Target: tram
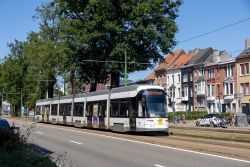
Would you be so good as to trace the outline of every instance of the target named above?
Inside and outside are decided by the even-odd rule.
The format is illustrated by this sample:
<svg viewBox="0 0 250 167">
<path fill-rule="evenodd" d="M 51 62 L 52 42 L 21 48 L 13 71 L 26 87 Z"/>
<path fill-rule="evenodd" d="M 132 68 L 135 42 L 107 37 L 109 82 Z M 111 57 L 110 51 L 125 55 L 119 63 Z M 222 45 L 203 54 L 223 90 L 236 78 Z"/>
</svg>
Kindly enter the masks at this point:
<svg viewBox="0 0 250 167">
<path fill-rule="evenodd" d="M 108 90 L 99 91 L 67 96 L 55 97 L 56 98 L 37 100 L 36 105 L 35 118 L 37 122 L 48 122 L 54 124 L 63 124 L 72 125 L 76 127 L 84 127 L 105 129 L 109 129 L 113 131 L 122 132 L 135 131 L 139 132 L 148 131 L 168 131 L 168 122 L 166 114 L 166 101 L 164 89 L 160 86 L 148 85 L 131 85 L 131 86 L 115 88 Z"/>
</svg>

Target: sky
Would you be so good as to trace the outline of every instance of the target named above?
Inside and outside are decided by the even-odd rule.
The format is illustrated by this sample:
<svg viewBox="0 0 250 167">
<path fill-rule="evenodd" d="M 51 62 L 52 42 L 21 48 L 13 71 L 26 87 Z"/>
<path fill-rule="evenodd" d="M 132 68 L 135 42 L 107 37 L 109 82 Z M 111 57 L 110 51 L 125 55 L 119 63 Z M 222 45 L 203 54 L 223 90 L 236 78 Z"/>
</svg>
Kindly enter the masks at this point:
<svg viewBox="0 0 250 167">
<path fill-rule="evenodd" d="M 179 16 L 176 20 L 179 30 L 176 35 L 176 39 L 179 43 L 173 50 L 183 49 L 187 52 L 192 49 L 197 48 L 203 48 L 212 47 L 215 49 L 228 51 L 233 57 L 237 56 L 243 50 L 245 45 L 244 43 L 245 39 L 250 38 L 250 19 L 248 20 L 213 33 L 208 34 L 186 42 L 181 42 L 191 38 L 237 22 L 246 19 L 250 17 L 250 0 L 183 0 L 184 2 L 180 8 L 179 12 Z M 39 21 L 31 18 L 36 14 L 35 9 L 43 3 L 50 1 L 48 0 L 0 0 L 0 59 L 7 55 L 9 51 L 7 44 L 12 42 L 16 39 L 21 41 L 25 41 L 29 32 L 33 31 L 37 32 L 39 29 Z M 137 80 L 146 78 L 149 73 L 153 71 L 153 69 L 147 69 L 149 70 L 129 74 L 129 79 L 136 81 Z"/>
</svg>

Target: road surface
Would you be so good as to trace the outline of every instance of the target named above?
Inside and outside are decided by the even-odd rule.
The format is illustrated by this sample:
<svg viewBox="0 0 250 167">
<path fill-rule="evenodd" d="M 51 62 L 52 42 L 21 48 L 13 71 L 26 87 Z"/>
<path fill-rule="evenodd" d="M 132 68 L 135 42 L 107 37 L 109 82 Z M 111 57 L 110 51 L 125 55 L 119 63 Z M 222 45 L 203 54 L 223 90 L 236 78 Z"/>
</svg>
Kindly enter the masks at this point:
<svg viewBox="0 0 250 167">
<path fill-rule="evenodd" d="M 231 158 L 209 154 L 202 153 L 164 146 L 120 138 L 93 133 L 74 128 L 66 128 L 62 126 L 56 126 L 45 124 L 37 124 L 32 133 L 31 134 L 30 142 L 35 144 L 54 153 L 67 153 L 66 158 L 66 164 L 72 162 L 72 166 L 95 167 L 103 166 L 104 167 L 223 167 L 250 167 L 250 161 Z"/>
</svg>

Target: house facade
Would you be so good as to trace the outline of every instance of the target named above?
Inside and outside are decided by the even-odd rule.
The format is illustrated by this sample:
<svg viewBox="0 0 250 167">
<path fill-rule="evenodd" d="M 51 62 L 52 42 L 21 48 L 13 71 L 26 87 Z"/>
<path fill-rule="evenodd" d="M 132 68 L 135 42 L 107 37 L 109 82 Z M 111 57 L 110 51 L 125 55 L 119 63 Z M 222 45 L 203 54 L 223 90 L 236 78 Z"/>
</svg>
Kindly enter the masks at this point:
<svg viewBox="0 0 250 167">
<path fill-rule="evenodd" d="M 204 49 L 200 49 L 193 58 L 193 59 L 190 60 L 190 65 L 192 66 L 193 72 L 193 94 L 193 102 L 194 110 L 197 111 L 202 111 L 206 110 L 206 96 L 205 77 L 205 72 L 204 65 L 207 63 L 211 62 L 211 54 L 213 53 L 213 49 L 211 48 L 208 48 Z"/>
<path fill-rule="evenodd" d="M 205 64 L 205 71 L 206 93 L 206 104 L 208 113 L 221 112 L 226 112 L 230 111 L 237 112 L 238 108 L 237 105 L 237 101 L 234 97 L 235 89 L 235 78 L 236 74 L 235 63 L 231 56 L 226 52 L 224 51 L 218 52 L 220 51 L 214 50 L 212 56 L 209 57 L 213 59 L 209 63 Z"/>
<path fill-rule="evenodd" d="M 250 39 L 246 40 L 245 50 L 238 56 L 236 58 L 237 77 L 237 99 L 238 97 L 240 107 L 240 111 L 247 114 L 250 114 L 250 71 L 249 73 L 250 69 Z"/>
</svg>

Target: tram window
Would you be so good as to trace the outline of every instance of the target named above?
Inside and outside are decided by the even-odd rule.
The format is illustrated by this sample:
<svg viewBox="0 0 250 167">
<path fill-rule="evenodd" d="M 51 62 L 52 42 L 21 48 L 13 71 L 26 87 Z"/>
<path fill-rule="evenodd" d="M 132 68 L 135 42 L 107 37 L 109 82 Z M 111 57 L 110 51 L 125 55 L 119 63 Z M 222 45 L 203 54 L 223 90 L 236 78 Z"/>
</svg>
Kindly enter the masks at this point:
<svg viewBox="0 0 250 167">
<path fill-rule="evenodd" d="M 119 115 L 118 116 L 119 112 L 119 100 L 112 100 L 111 103 L 111 115 L 110 113 L 111 117 L 118 117 Z"/>
<path fill-rule="evenodd" d="M 86 111 L 86 116 L 88 116 L 89 117 L 93 115 L 93 102 L 87 102 Z"/>
<path fill-rule="evenodd" d="M 40 114 L 41 110 L 41 106 L 37 106 L 36 109 L 36 115 L 40 115 L 41 113 Z"/>
<path fill-rule="evenodd" d="M 57 115 L 58 104 L 52 104 L 51 109 L 51 115 Z"/>
<path fill-rule="evenodd" d="M 99 104 L 99 116 L 104 117 L 106 116 L 106 107 L 107 109 L 106 105 L 107 101 L 100 101 Z"/>
<path fill-rule="evenodd" d="M 120 110 L 119 117 L 127 117 L 128 115 L 128 100 L 126 99 L 121 99 L 120 102 Z"/>
<path fill-rule="evenodd" d="M 138 109 L 137 99 L 134 97 L 135 98 L 131 98 L 127 99 L 129 100 L 129 116 L 132 117 L 137 117 Z"/>
<path fill-rule="evenodd" d="M 74 109 L 73 116 L 83 116 L 83 103 L 74 103 Z"/>
<path fill-rule="evenodd" d="M 71 114 L 71 103 L 63 103 L 65 104 L 60 104 L 60 106 L 59 115 L 64 116 L 62 115 L 66 116 L 70 116 Z"/>
</svg>

